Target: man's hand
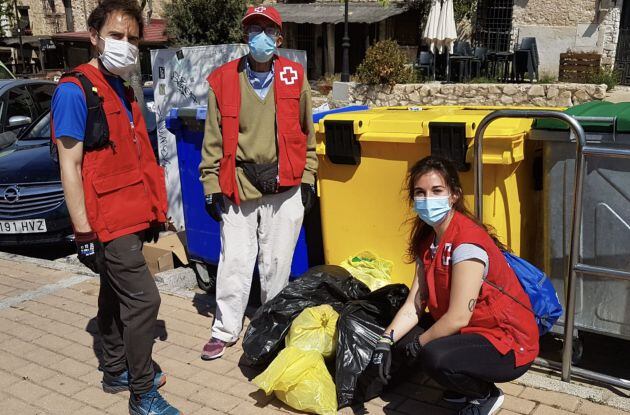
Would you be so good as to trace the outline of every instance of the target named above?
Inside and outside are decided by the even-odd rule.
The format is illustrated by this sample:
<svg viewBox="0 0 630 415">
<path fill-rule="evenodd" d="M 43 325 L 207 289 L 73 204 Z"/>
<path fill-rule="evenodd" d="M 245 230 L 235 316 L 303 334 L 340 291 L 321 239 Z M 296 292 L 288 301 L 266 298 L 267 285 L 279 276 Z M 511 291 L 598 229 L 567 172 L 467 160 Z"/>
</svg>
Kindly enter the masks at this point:
<svg viewBox="0 0 630 415">
<path fill-rule="evenodd" d="M 383 383 L 386 385 L 391 378 L 390 373 L 392 357 L 392 352 L 391 348 L 393 344 L 393 341 L 391 337 L 381 336 L 373 352 L 370 364 L 376 370 L 378 367 L 378 376 Z"/>
<path fill-rule="evenodd" d="M 205 207 L 207 212 L 215 221 L 220 222 L 222 219 L 221 215 L 224 211 L 224 201 L 222 193 L 212 193 L 214 194 L 206 195 L 205 200 Z"/>
<path fill-rule="evenodd" d="M 96 233 L 92 231 L 90 232 L 75 232 L 75 241 L 77 248 L 78 258 L 81 263 L 97 274 L 101 272 L 104 261 L 104 248 L 102 243 L 100 242 Z"/>
<path fill-rule="evenodd" d="M 146 231 L 145 229 L 144 241 L 147 243 L 156 243 L 158 240 L 161 232 L 165 230 L 165 224 L 163 223 L 156 222 L 151 224 L 150 229 L 149 227 Z"/>
<path fill-rule="evenodd" d="M 309 212 L 315 203 L 316 197 L 316 193 L 315 186 L 311 184 L 301 183 L 301 192 L 302 202 L 305 209 L 305 215 Z"/>
</svg>

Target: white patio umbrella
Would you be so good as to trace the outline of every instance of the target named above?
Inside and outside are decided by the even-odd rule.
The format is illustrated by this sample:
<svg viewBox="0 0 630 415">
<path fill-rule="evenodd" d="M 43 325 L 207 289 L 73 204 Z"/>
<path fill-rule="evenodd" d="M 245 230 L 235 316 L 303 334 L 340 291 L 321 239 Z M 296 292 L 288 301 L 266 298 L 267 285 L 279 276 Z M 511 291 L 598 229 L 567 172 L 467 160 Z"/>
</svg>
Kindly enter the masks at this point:
<svg viewBox="0 0 630 415">
<path fill-rule="evenodd" d="M 433 0 L 427 20 L 423 31 L 422 38 L 429 46 L 429 50 L 434 53 L 436 52 L 438 40 L 438 29 L 440 15 L 442 7 L 441 4 L 441 0 Z"/>
<path fill-rule="evenodd" d="M 457 38 L 456 24 L 455 22 L 453 4 L 453 0 L 444 0 L 440 13 L 437 34 L 437 44 L 439 52 L 441 53 L 445 50 L 451 54 L 453 53 L 454 43 Z"/>
</svg>

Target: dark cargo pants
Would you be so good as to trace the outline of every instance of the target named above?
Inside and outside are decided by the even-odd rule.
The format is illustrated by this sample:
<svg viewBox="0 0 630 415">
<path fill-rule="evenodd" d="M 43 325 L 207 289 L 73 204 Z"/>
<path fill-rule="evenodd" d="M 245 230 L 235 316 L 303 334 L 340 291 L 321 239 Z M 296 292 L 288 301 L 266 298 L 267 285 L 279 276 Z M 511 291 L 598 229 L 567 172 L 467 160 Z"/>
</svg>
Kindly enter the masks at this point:
<svg viewBox="0 0 630 415">
<path fill-rule="evenodd" d="M 154 280 L 147 267 L 142 251 L 144 235 L 140 233 L 123 236 L 105 244 L 105 261 L 101 276 L 101 283 L 99 295 L 97 320 L 102 340 L 103 356 L 103 370 L 114 375 L 128 369 L 130 377 L 130 389 L 136 394 L 146 393 L 152 388 L 154 375 L 152 356 L 155 328 L 160 302 L 160 296 Z"/>
</svg>

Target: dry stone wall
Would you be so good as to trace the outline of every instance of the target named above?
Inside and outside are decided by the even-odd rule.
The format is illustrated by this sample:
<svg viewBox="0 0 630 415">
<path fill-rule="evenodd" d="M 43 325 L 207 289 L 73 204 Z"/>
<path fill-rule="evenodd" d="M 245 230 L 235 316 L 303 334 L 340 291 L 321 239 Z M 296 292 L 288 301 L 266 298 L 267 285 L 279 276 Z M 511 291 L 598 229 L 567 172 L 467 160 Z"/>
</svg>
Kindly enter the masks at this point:
<svg viewBox="0 0 630 415">
<path fill-rule="evenodd" d="M 405 84 L 390 86 L 375 86 L 351 83 L 335 83 L 333 94 L 334 99 L 333 106 L 339 106 L 351 103 L 373 106 L 441 105 L 542 106 L 558 106 L 567 107 L 595 100 L 602 100 L 606 95 L 606 85 L 562 83 L 551 84 Z"/>
<path fill-rule="evenodd" d="M 592 0 L 517 0 L 514 2 L 513 17 L 513 22 L 515 26 L 526 25 L 555 26 L 574 26 L 579 23 L 592 22 L 595 16 L 595 12 L 596 1 Z"/>
</svg>

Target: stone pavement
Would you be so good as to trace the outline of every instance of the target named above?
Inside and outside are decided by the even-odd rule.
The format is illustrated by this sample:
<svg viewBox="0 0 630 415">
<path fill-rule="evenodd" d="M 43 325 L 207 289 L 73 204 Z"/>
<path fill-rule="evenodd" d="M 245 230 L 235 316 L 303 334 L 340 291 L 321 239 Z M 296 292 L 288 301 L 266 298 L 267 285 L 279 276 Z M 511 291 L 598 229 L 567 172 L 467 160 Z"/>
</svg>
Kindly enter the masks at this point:
<svg viewBox="0 0 630 415">
<path fill-rule="evenodd" d="M 115 395 L 105 394 L 100 387 L 101 376 L 97 370 L 99 343 L 95 321 L 98 280 L 77 267 L 0 253 L 0 414 L 28 415 L 33 414 L 127 414 L 128 392 Z M 199 359 L 199 351 L 207 339 L 212 320 L 212 303 L 207 295 L 191 292 L 184 296 L 163 293 L 153 357 L 168 375 L 168 382 L 163 389 L 164 395 L 187 415 L 229 414 L 234 415 L 296 413 L 271 396 L 266 398 L 250 381 L 257 371 L 239 362 L 243 351 L 239 344 L 229 349 L 224 358 L 213 362 L 205 362 Z M 602 415 L 627 413 L 618 408 L 628 408 L 630 400 L 604 389 L 587 386 L 568 386 L 559 381 L 531 372 L 517 382 L 501 385 L 507 396 L 501 414 L 564 415 L 575 413 Z M 441 392 L 434 384 L 419 377 L 365 404 L 365 408 L 355 408 L 354 413 L 399 415 L 434 414 L 452 414 L 453 410 L 439 405 Z M 537 385 L 545 389 L 567 389 L 566 394 L 536 388 L 531 385 Z M 350 414 L 354 410 L 344 409 L 343 414 Z"/>
</svg>

